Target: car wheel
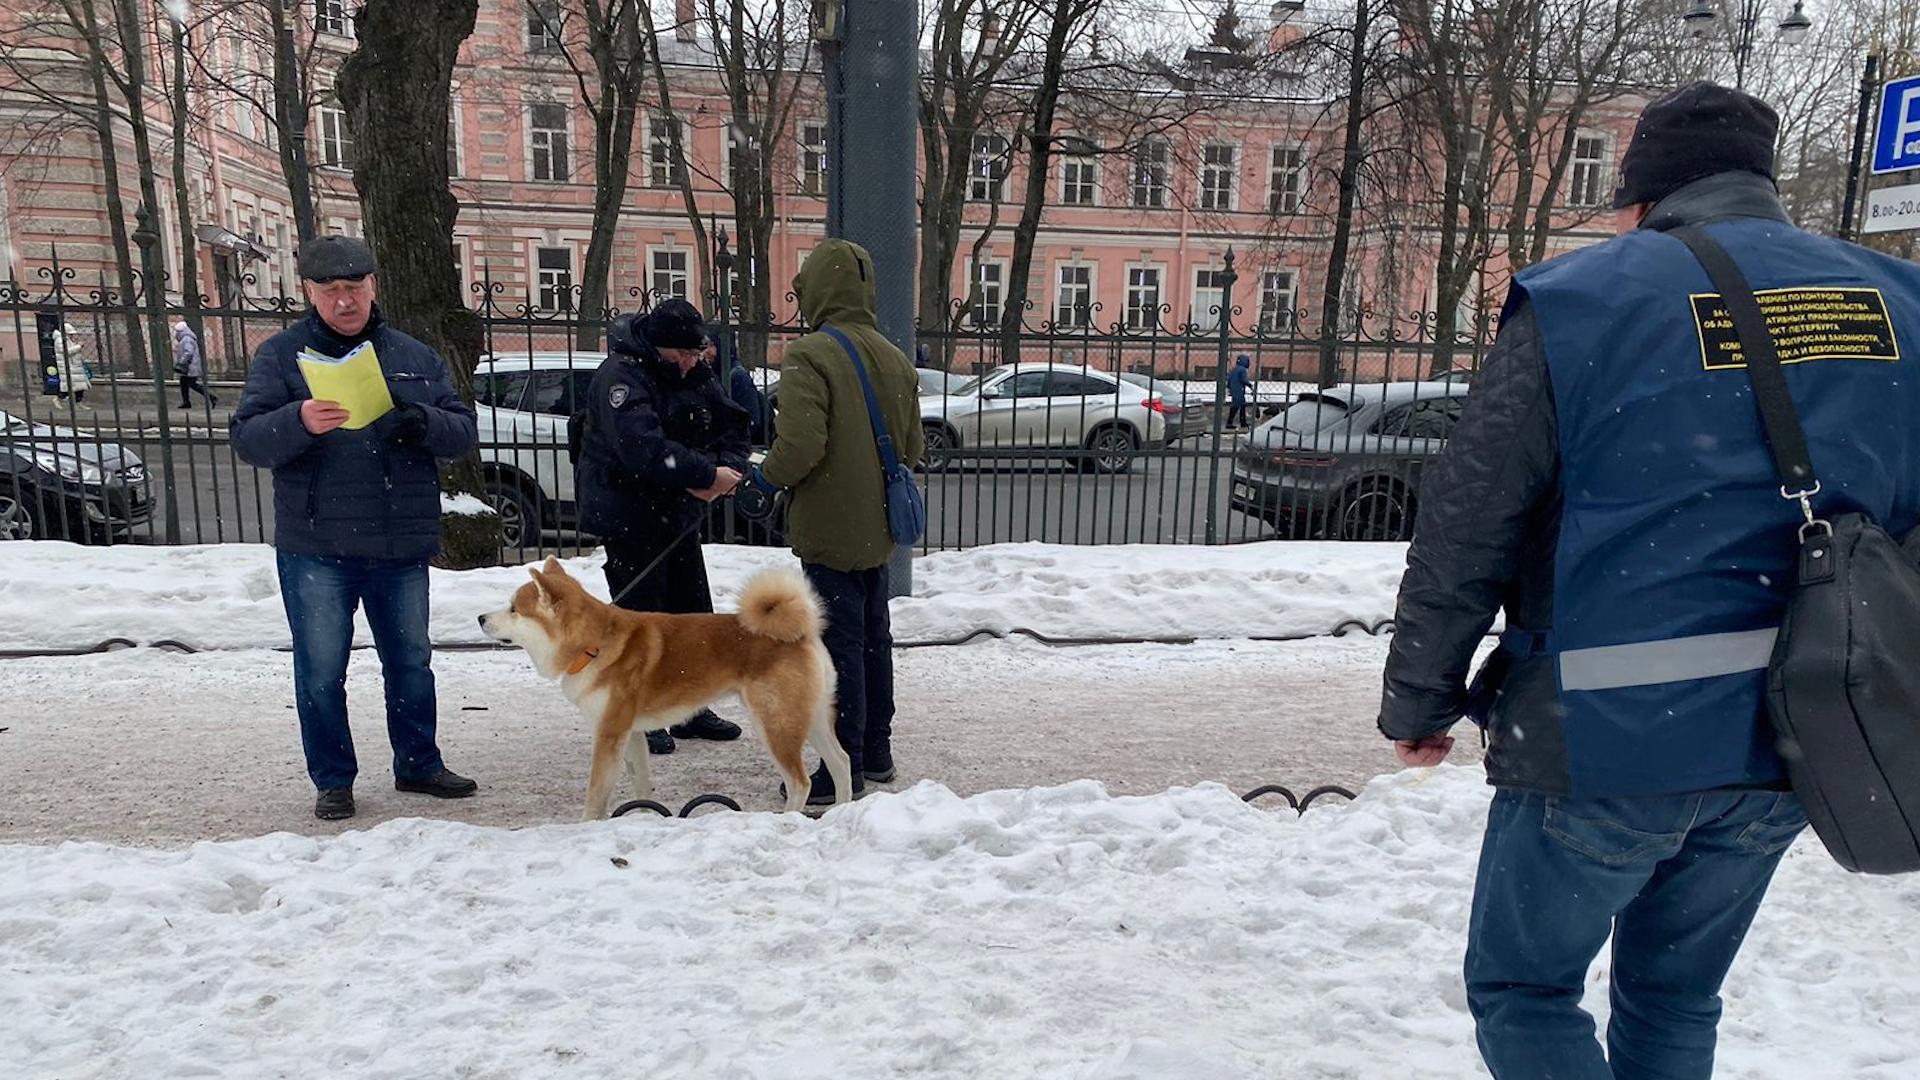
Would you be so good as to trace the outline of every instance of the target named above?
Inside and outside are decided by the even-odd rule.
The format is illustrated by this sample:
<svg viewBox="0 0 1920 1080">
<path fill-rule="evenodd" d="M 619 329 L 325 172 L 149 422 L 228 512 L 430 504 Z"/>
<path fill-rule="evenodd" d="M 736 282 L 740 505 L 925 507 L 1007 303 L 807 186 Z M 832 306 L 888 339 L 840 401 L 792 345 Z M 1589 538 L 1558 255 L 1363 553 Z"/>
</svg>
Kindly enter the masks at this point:
<svg viewBox="0 0 1920 1080">
<path fill-rule="evenodd" d="M 1371 482 L 1360 486 L 1351 493 L 1340 508 L 1336 529 L 1337 539 L 1365 541 L 1402 541 L 1412 536 L 1414 508 L 1411 499 L 1403 488 L 1390 482 Z"/>
<path fill-rule="evenodd" d="M 538 500 L 518 484 L 499 476 L 488 476 L 486 483 L 485 501 L 501 518 L 503 547 L 522 548 L 539 539 L 541 519 Z"/>
<path fill-rule="evenodd" d="M 35 508 L 30 494 L 23 489 L 0 489 L 0 541 L 36 539 L 41 536 L 40 525 L 35 516 Z"/>
<path fill-rule="evenodd" d="M 928 423 L 923 426 L 923 451 L 921 461 L 921 468 L 927 473 L 943 472 L 950 466 L 955 442 L 952 432 L 944 424 Z"/>
<path fill-rule="evenodd" d="M 1096 472 L 1104 474 L 1120 474 L 1130 471 L 1137 452 L 1137 442 L 1132 433 L 1125 428 L 1111 424 L 1095 430 L 1087 439 L 1085 461 Z"/>
</svg>

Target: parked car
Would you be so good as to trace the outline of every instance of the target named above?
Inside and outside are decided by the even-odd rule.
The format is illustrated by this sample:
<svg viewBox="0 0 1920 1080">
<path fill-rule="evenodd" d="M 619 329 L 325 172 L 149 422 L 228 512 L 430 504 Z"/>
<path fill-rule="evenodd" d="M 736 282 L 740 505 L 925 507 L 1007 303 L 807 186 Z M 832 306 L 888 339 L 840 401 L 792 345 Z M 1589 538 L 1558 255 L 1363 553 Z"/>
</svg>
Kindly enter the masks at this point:
<svg viewBox="0 0 1920 1080">
<path fill-rule="evenodd" d="M 117 444 L 100 441 L 95 433 L 32 423 L 0 411 L 0 539 L 65 539 L 83 543 L 123 540 L 137 525 L 150 521 L 153 511 L 150 481 L 140 458 Z"/>
<path fill-rule="evenodd" d="M 578 519 L 575 472 L 567 452 L 567 421 L 584 403 L 602 358 L 594 355 L 558 353 L 496 354 L 482 359 L 475 371 L 474 384 L 486 502 L 500 515 L 505 547 L 537 547 L 543 531 L 576 528 Z M 784 531 L 784 516 L 767 525 L 753 523 L 731 512 L 728 500 L 715 500 L 705 538 L 713 542 L 779 544 Z"/>
<path fill-rule="evenodd" d="M 972 376 L 956 374 L 936 369 L 920 368 L 915 370 L 920 384 L 919 395 L 924 396 L 948 396 L 972 380 Z"/>
<path fill-rule="evenodd" d="M 1189 384 L 1172 382 L 1136 372 L 1119 372 L 1119 378 L 1142 388 L 1152 397 L 1157 397 L 1165 403 L 1166 441 L 1171 443 L 1193 436 L 1210 433 L 1212 429 L 1213 403 L 1210 398 L 1204 399 L 1189 389 Z"/>
<path fill-rule="evenodd" d="M 1412 536 L 1419 486 L 1425 467 L 1439 455 L 1458 420 L 1469 387 L 1464 381 L 1343 385 L 1300 394 L 1283 412 L 1257 427 L 1238 451 L 1233 468 L 1230 503 L 1234 510 L 1272 522 L 1284 536 L 1358 540 L 1403 540 Z"/>
<path fill-rule="evenodd" d="M 954 461 L 955 451 L 999 448 L 1055 451 L 1047 458 L 1067 457 L 1101 473 L 1127 473 L 1142 448 L 1165 443 L 1168 402 L 1105 371 L 1067 364 L 1017 364 L 999 367 L 943 396 L 928 395 L 919 398 L 926 448 L 922 466 L 929 471 L 943 470 Z"/>
</svg>

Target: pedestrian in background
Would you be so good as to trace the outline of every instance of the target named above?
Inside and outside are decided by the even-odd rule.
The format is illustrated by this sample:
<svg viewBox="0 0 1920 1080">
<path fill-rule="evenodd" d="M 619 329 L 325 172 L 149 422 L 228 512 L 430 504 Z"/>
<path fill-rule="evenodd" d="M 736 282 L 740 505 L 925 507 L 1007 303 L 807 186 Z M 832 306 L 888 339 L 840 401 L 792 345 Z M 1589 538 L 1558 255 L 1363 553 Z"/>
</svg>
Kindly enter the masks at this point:
<svg viewBox="0 0 1920 1080">
<path fill-rule="evenodd" d="M 174 367 L 179 378 L 180 408 L 185 410 L 191 407 L 190 392 L 198 392 L 210 406 L 218 406 L 218 398 L 210 393 L 205 384 L 205 365 L 200 342 L 188 323 L 182 319 L 173 326 L 173 335 L 175 356 Z"/>
<path fill-rule="evenodd" d="M 1251 386 L 1250 355 L 1240 354 L 1227 378 L 1230 406 L 1226 425 L 1235 428 L 1248 426 L 1248 397 Z"/>
</svg>

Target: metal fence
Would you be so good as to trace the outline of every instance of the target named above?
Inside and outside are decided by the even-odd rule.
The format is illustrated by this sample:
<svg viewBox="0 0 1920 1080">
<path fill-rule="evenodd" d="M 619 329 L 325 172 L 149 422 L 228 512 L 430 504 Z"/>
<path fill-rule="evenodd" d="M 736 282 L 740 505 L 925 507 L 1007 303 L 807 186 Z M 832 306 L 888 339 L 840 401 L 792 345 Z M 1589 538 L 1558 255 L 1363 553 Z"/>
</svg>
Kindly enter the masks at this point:
<svg viewBox="0 0 1920 1080">
<path fill-rule="evenodd" d="M 1396 539 L 1410 532 L 1422 470 L 1445 442 L 1486 342 L 1465 338 L 1437 348 L 1431 314 L 1350 313 L 1336 342 L 1338 385 L 1321 389 L 1322 345 L 1299 312 L 1245 319 L 1228 290 L 1220 308 L 1176 323 L 1171 310 L 1107 321 L 1096 304 L 1027 326 L 1009 351 L 996 327 L 965 326 L 919 339 L 935 366 L 921 371 L 929 550 L 1019 541 L 1066 543 L 1233 543 L 1272 538 Z M 249 358 L 265 340 L 305 314 L 304 301 L 253 297 L 243 279 L 234 295 L 200 305 L 210 394 L 183 397 L 167 358 L 143 368 L 129 335 L 151 336 L 143 299 L 55 267 L 0 283 L 0 537 L 57 537 L 92 543 L 213 543 L 272 539 L 271 478 L 238 460 L 227 443 L 227 425 Z M 488 500 L 505 518 L 510 561 L 575 550 L 593 541 L 573 531 L 573 473 L 566 454 L 566 424 L 604 353 L 581 345 L 583 327 L 601 327 L 614 309 L 583 317 L 577 292 L 515 299 L 487 281 L 474 289 L 489 353 L 474 377 Z M 780 358 L 804 330 L 793 317 L 774 325 L 735 326 L 720 303 L 720 364 L 764 358 L 751 372 L 771 408 L 760 442 L 777 432 Z M 747 522 L 722 500 L 709 521 L 709 542 L 778 543 L 779 530 Z M 1251 374 L 1248 410 L 1233 410 L 1225 376 L 1243 354 Z M 161 337 L 186 313 L 169 302 Z M 652 299 L 638 294 L 623 298 L 636 310 Z M 85 397 L 65 391 L 90 377 Z"/>
</svg>

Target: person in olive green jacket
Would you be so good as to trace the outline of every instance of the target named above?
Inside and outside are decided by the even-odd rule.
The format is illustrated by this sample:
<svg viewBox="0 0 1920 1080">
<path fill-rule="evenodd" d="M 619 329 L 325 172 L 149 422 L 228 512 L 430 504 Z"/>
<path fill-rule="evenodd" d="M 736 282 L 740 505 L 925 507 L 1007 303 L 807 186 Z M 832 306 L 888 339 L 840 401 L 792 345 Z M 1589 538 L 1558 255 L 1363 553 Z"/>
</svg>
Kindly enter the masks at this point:
<svg viewBox="0 0 1920 1080">
<path fill-rule="evenodd" d="M 852 340 L 868 373 L 883 418 L 903 464 L 917 466 L 923 449 L 916 374 L 907 357 L 875 327 L 875 265 L 863 247 L 830 238 L 811 251 L 793 285 L 802 316 L 815 331 L 788 347 L 782 360 L 776 440 L 750 480 L 764 489 L 791 488 L 788 537 L 827 613 L 825 640 L 836 669 L 836 735 L 851 758 L 854 796 L 863 795 L 865 782 L 888 783 L 896 777 L 890 740 L 894 708 L 887 564 L 894 547 L 886 520 L 884 475 L 859 377 L 844 348 L 818 328 L 832 326 Z M 822 767 L 813 774 L 809 804 L 830 804 L 834 797 L 833 782 Z"/>
</svg>

